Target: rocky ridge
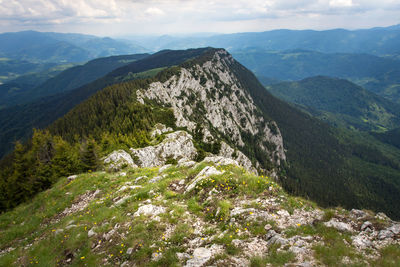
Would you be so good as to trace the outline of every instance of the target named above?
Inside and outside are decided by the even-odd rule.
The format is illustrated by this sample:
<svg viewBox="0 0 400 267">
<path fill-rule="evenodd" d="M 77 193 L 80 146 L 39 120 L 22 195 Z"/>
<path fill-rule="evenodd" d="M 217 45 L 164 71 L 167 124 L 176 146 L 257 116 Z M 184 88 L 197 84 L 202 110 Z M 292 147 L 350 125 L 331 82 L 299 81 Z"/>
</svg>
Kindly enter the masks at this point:
<svg viewBox="0 0 400 267">
<path fill-rule="evenodd" d="M 244 135 L 259 136 L 257 144 L 265 154 L 265 158 L 269 158 L 277 166 L 286 159 L 282 137 L 276 123 L 265 118 L 255 105 L 253 100 L 249 94 L 242 86 L 229 67 L 235 60 L 223 49 L 215 51 L 211 59 L 201 64 L 197 62 L 194 66 L 180 68 L 179 74 L 173 76 L 164 83 L 154 82 L 146 89 L 138 90 L 136 94 L 139 102 L 143 103 L 148 100 L 154 100 L 163 105 L 169 106 L 173 108 L 177 126 L 186 128 L 192 132 L 198 127 L 202 128 L 204 142 L 211 142 L 217 138 L 229 140 L 237 147 L 243 148 L 245 144 Z M 254 162 L 256 168 L 262 167 L 258 162 Z M 242 157 L 238 154 L 236 159 Z"/>
<path fill-rule="evenodd" d="M 155 138 L 160 135 L 165 134 L 164 138 L 159 144 L 153 145 L 138 149 L 130 149 L 129 153 L 123 150 L 118 150 L 113 152 L 103 159 L 106 168 L 110 170 L 117 171 L 125 167 L 157 167 L 165 165 L 169 161 L 174 161 L 179 162 L 180 166 L 188 166 L 196 157 L 198 153 L 193 141 L 193 137 L 185 131 L 180 131 L 172 132 L 172 128 L 168 128 L 164 125 L 158 124 L 151 133 L 151 137 Z M 233 157 L 235 150 L 224 142 L 221 142 L 220 154 L 205 158 L 208 162 L 212 162 L 218 165 L 222 164 L 226 164 L 226 159 L 231 159 L 228 163 L 243 167 L 250 172 L 257 173 L 257 171 L 248 157 L 238 150 L 235 157 Z"/>
</svg>

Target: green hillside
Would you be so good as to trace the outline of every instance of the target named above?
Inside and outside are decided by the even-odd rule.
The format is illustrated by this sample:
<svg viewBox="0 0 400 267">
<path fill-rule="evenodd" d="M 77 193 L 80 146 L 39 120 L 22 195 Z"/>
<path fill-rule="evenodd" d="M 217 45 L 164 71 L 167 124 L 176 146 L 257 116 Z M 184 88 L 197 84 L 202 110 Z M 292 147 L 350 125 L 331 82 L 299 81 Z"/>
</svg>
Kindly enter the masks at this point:
<svg viewBox="0 0 400 267">
<path fill-rule="evenodd" d="M 113 70 L 148 56 L 148 54 L 138 54 L 134 55 L 117 56 L 95 59 L 83 65 L 72 67 L 45 81 L 35 86 L 24 87 L 29 82 L 28 77 L 22 80 L 20 79 L 12 81 L 12 85 L 4 84 L 2 87 L 8 86 L 14 88 L 20 88 L 17 90 L 9 90 L 3 94 L 0 100 L 0 105 L 4 107 L 8 107 L 20 104 L 25 104 L 50 95 L 54 95 L 78 88 L 95 80 L 102 77 Z M 22 87 L 17 85 L 22 82 Z"/>
<path fill-rule="evenodd" d="M 384 131 L 393 129 L 400 125 L 400 105 L 395 104 L 356 85 L 346 80 L 319 76 L 309 78 L 296 82 L 288 82 L 275 84 L 266 86 L 266 89 L 274 95 L 284 100 L 301 106 L 310 112 L 315 116 L 335 126 L 368 131 Z"/>
<path fill-rule="evenodd" d="M 232 52 L 238 61 L 255 73 L 258 78 L 266 85 L 271 83 L 266 78 L 284 81 L 294 81 L 316 76 L 326 76 L 347 79 L 369 90 L 394 102 L 400 103 L 399 93 L 400 75 L 400 61 L 392 57 L 382 57 L 366 54 L 331 53 L 331 54 L 312 51 L 300 50 L 278 51 L 269 51 L 263 48 L 251 48 Z"/>
</svg>

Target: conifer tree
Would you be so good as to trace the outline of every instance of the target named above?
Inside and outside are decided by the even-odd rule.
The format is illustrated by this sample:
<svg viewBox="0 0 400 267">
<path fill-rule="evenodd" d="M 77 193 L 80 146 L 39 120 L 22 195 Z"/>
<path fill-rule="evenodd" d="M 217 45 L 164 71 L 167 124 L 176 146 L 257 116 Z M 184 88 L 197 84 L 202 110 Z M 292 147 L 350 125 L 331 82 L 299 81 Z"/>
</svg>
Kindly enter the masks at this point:
<svg viewBox="0 0 400 267">
<path fill-rule="evenodd" d="M 99 163 L 96 151 L 96 147 L 95 142 L 93 139 L 89 139 L 84 145 L 83 143 L 83 149 L 81 155 L 81 161 L 83 169 L 83 171 L 96 171 L 99 166 Z"/>
</svg>

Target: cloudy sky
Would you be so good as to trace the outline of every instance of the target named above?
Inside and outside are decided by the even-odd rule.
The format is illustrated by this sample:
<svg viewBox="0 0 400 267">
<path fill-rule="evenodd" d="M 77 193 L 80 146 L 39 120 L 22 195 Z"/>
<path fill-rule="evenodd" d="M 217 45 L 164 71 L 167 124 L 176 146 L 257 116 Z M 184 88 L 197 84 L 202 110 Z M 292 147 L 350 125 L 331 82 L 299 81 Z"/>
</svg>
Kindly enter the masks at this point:
<svg viewBox="0 0 400 267">
<path fill-rule="evenodd" d="M 201 32 L 214 32 L 225 33 L 251 31 L 260 31 L 285 28 L 292 29 L 320 29 L 342 28 L 353 29 L 392 25 L 400 23 L 400 0 L 394 0 L 0 0 L 0 32 L 27 30 L 89 33 L 104 36 L 119 36 L 141 34 L 181 34 Z"/>
</svg>

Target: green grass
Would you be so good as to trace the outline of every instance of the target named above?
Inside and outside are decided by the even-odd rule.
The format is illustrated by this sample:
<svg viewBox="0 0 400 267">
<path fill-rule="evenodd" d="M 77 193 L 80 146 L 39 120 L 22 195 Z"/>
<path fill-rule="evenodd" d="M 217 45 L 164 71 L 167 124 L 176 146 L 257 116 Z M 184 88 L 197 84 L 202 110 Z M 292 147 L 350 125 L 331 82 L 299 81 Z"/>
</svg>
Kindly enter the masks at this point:
<svg viewBox="0 0 400 267">
<path fill-rule="evenodd" d="M 276 246 L 272 246 L 267 256 L 263 257 L 259 257 L 261 256 L 251 258 L 250 262 L 250 266 L 252 267 L 256 267 L 267 266 L 267 264 L 269 264 L 273 266 L 283 266 L 288 263 L 292 262 L 295 258 L 295 254 L 293 252 L 287 251 L 277 251 L 278 247 Z"/>
<path fill-rule="evenodd" d="M 375 261 L 374 261 L 372 265 L 378 267 L 378 266 L 387 267 L 399 267 L 400 265 L 400 245 L 389 245 L 381 250 L 380 252 L 381 254 L 381 258 Z"/>
<path fill-rule="evenodd" d="M 261 237 L 266 234 L 265 225 L 270 224 L 274 227 L 274 221 L 250 220 L 238 216 L 233 224 L 230 220 L 230 213 L 238 199 L 249 199 L 249 206 L 258 209 L 263 209 L 254 201 L 250 201 L 252 197 L 283 195 L 281 208 L 312 208 L 313 203 L 285 195 L 280 187 L 268 178 L 254 176 L 232 166 L 218 167 L 224 174 L 207 178 L 196 190 L 198 194 L 182 194 L 174 192 L 169 185 L 182 179 L 186 179 L 186 184 L 198 174 L 207 164 L 201 163 L 193 169 L 172 167 L 163 172 L 167 176 L 152 185 L 147 181 L 159 175 L 159 168 L 126 169 L 127 176 L 121 176 L 117 173 L 106 173 L 102 172 L 81 174 L 77 179 L 69 183 L 66 178 L 61 178 L 52 188 L 37 195 L 31 202 L 19 206 L 13 210 L 0 215 L 0 249 L 12 247 L 17 249 L 0 257 L 0 266 L 51 266 L 66 265 L 67 259 L 71 259 L 69 264 L 73 266 L 88 266 L 113 265 L 127 261 L 138 266 L 181 266 L 175 253 L 186 252 L 188 241 L 203 237 L 201 247 L 216 243 L 223 246 L 224 252 L 209 262 L 216 263 L 232 256 L 242 257 L 243 251 L 232 244 L 232 240 L 237 239 L 245 241 L 253 237 Z M 320 236 L 324 242 L 324 246 L 314 246 L 315 256 L 319 261 L 328 266 L 340 266 L 341 259 L 347 255 L 356 265 L 362 261 L 353 248 L 343 241 L 351 243 L 350 235 L 325 226 L 321 223 L 314 225 L 303 225 L 286 229 L 283 233 L 288 238 L 295 235 L 308 236 Z M 272 246 L 264 257 L 251 258 L 251 266 L 281 266 L 294 261 L 294 254 L 285 250 L 279 250 L 277 246 Z M 400 256 L 400 246 L 389 246 L 381 251 L 382 258 L 372 263 L 372 266 L 396 266 Z M 164 206 L 168 212 L 159 215 L 160 222 L 152 220 L 149 216 L 132 216 L 145 201 L 151 201 L 152 205 Z M 59 214 L 78 201 L 83 194 L 97 190 L 101 192 L 82 210 L 64 217 Z M 118 193 L 119 188 L 129 182 L 133 185 L 138 176 L 148 176 L 137 184 L 143 187 Z M 203 221 L 205 225 L 201 235 L 194 235 L 193 218 Z M 127 195 L 131 198 L 119 207 L 114 204 L 115 199 Z M 116 232 L 108 242 L 102 236 L 114 229 Z M 214 188 L 218 188 L 218 192 L 207 202 L 208 192 Z M 97 235 L 88 238 L 88 231 L 93 228 Z M 162 256 L 156 261 L 152 261 L 153 252 Z M 133 247 L 133 253 L 128 256 L 127 249 Z M 57 229 L 63 229 L 63 232 L 56 234 Z M 272 192 L 268 189 L 271 185 L 275 188 Z M 333 210 L 327 210 L 326 213 L 333 214 Z M 98 250 L 92 249 L 99 245 Z M 26 250 L 21 248 L 28 246 Z"/>
</svg>

